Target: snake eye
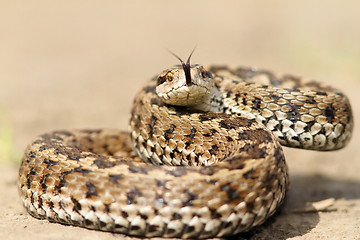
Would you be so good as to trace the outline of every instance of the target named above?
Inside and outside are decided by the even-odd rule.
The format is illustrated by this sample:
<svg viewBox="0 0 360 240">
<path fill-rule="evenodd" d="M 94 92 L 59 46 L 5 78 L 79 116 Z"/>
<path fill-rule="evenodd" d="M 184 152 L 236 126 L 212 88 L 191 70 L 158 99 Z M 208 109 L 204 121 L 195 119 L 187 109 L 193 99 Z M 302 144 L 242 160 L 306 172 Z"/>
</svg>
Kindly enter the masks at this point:
<svg viewBox="0 0 360 240">
<path fill-rule="evenodd" d="M 165 73 L 167 74 L 161 75 L 159 76 L 157 80 L 157 84 L 160 85 L 164 83 L 165 82 L 171 82 L 173 79 L 174 78 L 172 73 L 170 72 Z"/>
<path fill-rule="evenodd" d="M 211 73 L 205 70 L 206 69 L 202 67 L 201 69 L 200 67 L 200 72 L 201 76 L 203 79 L 210 78 L 212 77 Z"/>
<path fill-rule="evenodd" d="M 174 78 L 172 73 L 170 72 L 168 72 L 165 76 L 167 82 L 171 82 L 173 79 Z"/>
</svg>

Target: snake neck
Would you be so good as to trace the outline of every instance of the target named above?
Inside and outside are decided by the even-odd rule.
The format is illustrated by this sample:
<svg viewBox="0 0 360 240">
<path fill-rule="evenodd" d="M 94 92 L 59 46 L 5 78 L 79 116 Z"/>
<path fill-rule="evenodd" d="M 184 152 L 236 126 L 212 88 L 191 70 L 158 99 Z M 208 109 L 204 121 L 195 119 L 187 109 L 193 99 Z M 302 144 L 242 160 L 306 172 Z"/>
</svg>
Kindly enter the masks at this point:
<svg viewBox="0 0 360 240">
<path fill-rule="evenodd" d="M 206 112 L 225 112 L 224 100 L 224 96 L 223 95 L 218 88 L 214 86 L 215 87 L 212 87 L 209 93 L 209 94 L 206 95 L 201 102 L 196 104 L 190 107 L 195 109 Z"/>
</svg>

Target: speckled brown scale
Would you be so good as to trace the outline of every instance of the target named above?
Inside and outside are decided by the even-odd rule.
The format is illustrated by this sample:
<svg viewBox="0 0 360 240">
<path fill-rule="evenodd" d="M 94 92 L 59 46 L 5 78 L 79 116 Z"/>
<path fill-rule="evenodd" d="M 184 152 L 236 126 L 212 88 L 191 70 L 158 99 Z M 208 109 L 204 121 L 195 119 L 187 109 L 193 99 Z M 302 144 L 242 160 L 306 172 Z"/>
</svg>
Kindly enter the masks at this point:
<svg viewBox="0 0 360 240">
<path fill-rule="evenodd" d="M 202 74 L 215 77 L 215 86 L 225 98 L 212 98 L 220 112 L 208 112 L 194 109 L 166 105 L 155 93 L 156 81 L 150 81 L 135 97 L 130 120 L 131 133 L 114 130 L 79 130 L 57 131 L 39 136 L 26 149 L 19 172 L 19 192 L 24 205 L 30 214 L 37 218 L 94 229 L 144 237 L 206 238 L 227 236 L 246 231 L 262 223 L 276 211 L 283 201 L 288 183 L 287 169 L 280 143 L 288 146 L 320 150 L 332 150 L 344 147 L 351 137 L 352 121 L 350 104 L 344 95 L 338 91 L 314 82 L 303 83 L 300 78 L 287 75 L 279 77 L 269 71 L 246 68 L 229 69 L 225 67 L 211 67 L 212 74 L 205 74 L 201 68 Z M 159 75 L 164 79 L 169 79 L 173 76 Z"/>
<path fill-rule="evenodd" d="M 265 70 L 257 70 L 246 68 L 239 68 L 235 70 L 229 70 L 232 74 L 230 80 L 224 72 L 228 72 L 225 67 L 218 71 L 215 67 L 213 75 L 218 75 L 217 86 L 224 92 L 232 91 L 225 99 L 225 112 L 231 114 L 235 114 L 253 119 L 269 128 L 282 144 L 288 146 L 323 151 L 339 149 L 345 146 L 351 138 L 353 124 L 351 107 L 349 102 L 345 95 L 338 90 L 313 81 L 300 81 L 299 78 L 288 75 L 284 75 L 278 77 L 274 74 L 264 74 Z M 315 128 L 313 131 L 309 130 L 309 124 Z M 329 125 L 333 127 L 329 131 Z M 258 79 L 261 75 L 261 81 Z"/>
</svg>

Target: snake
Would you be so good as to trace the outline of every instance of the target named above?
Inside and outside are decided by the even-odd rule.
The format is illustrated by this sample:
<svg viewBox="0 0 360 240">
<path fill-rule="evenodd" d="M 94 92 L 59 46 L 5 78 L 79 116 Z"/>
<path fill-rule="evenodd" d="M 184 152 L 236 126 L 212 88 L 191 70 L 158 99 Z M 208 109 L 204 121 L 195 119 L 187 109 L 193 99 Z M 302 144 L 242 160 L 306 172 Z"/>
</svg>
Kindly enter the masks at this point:
<svg viewBox="0 0 360 240">
<path fill-rule="evenodd" d="M 353 119 L 349 100 L 340 90 L 316 81 L 287 74 L 281 74 L 254 67 L 233 67 L 217 65 L 204 66 L 199 64 L 190 64 L 190 56 L 187 61 L 169 68 L 147 82 L 135 96 L 131 111 L 130 132 L 113 129 L 82 129 L 58 130 L 43 134 L 33 140 L 26 149 L 19 169 L 18 186 L 21 200 L 29 214 L 36 218 L 63 224 L 141 237 L 155 237 L 198 238 L 225 237 L 248 231 L 264 222 L 277 211 L 284 201 L 289 184 L 288 171 L 282 146 L 321 151 L 328 151 L 343 148 L 350 140 L 353 127 Z"/>
</svg>

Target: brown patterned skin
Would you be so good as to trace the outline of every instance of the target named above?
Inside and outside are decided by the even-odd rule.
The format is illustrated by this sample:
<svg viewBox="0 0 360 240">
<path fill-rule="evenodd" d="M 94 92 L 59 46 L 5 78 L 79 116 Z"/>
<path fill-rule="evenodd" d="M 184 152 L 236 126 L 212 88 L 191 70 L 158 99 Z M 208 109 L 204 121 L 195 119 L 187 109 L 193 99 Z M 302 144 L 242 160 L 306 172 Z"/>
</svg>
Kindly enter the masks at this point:
<svg viewBox="0 0 360 240">
<path fill-rule="evenodd" d="M 290 90 L 251 83 L 260 77 L 277 86 L 285 84 L 288 78 L 278 79 L 268 72 L 243 68 L 232 70 L 214 66 L 211 70 L 216 78 L 215 85 L 228 96 L 224 106 L 224 113 L 204 112 L 183 107 L 174 107 L 164 104 L 155 93 L 156 79 L 149 82 L 135 97 L 130 122 L 131 134 L 115 130 L 84 130 L 58 131 L 42 135 L 33 141 L 27 148 L 20 168 L 19 179 L 20 195 L 27 210 L 34 217 L 71 225 L 144 237 L 160 236 L 164 237 L 203 238 L 228 236 L 246 231 L 260 224 L 273 214 L 283 201 L 288 183 L 287 169 L 279 140 L 288 145 L 298 147 L 310 146 L 305 139 L 300 145 L 292 144 L 293 135 L 285 134 L 291 129 L 296 130 L 300 139 L 307 126 L 313 137 L 313 143 L 322 143 L 315 147 L 307 147 L 325 151 L 342 147 L 350 140 L 352 125 L 350 105 L 344 96 L 340 102 L 337 96 L 342 95 L 329 88 L 321 88 L 317 94 L 297 88 Z M 301 128 L 295 124 L 306 114 L 313 116 L 315 122 Z M 233 113 L 235 100 L 244 113 Z M 323 143 L 318 135 L 334 136 Z M 274 117 L 279 109 L 285 112 L 278 119 Z M 329 131 L 328 122 L 333 122 L 335 131 Z M 294 127 L 286 125 L 286 120 L 293 119 Z M 320 115 L 310 113 L 317 105 Z M 320 131 L 311 128 L 320 124 Z M 274 126 L 269 131 L 264 125 Z M 296 78 L 292 78 L 291 83 L 297 83 Z M 158 164 L 179 165 L 183 166 L 170 166 Z M 272 116 L 266 110 L 274 111 Z M 283 127 L 277 127 L 275 120 Z M 285 138 L 279 137 L 278 130 Z M 252 107 L 247 114 L 247 107 Z"/>
<path fill-rule="evenodd" d="M 249 118 L 263 124 L 274 133 L 277 139 L 282 145 L 292 147 L 322 151 L 326 151 L 340 149 L 347 145 L 351 138 L 353 126 L 353 117 L 350 103 L 347 97 L 339 90 L 315 81 L 301 78 L 289 74 L 281 75 L 277 75 L 272 72 L 260 69 L 243 67 L 232 69 L 217 66 L 210 68 L 210 71 L 216 74 L 218 78 L 217 84 L 222 92 L 226 92 L 226 113 L 235 114 Z"/>
</svg>

